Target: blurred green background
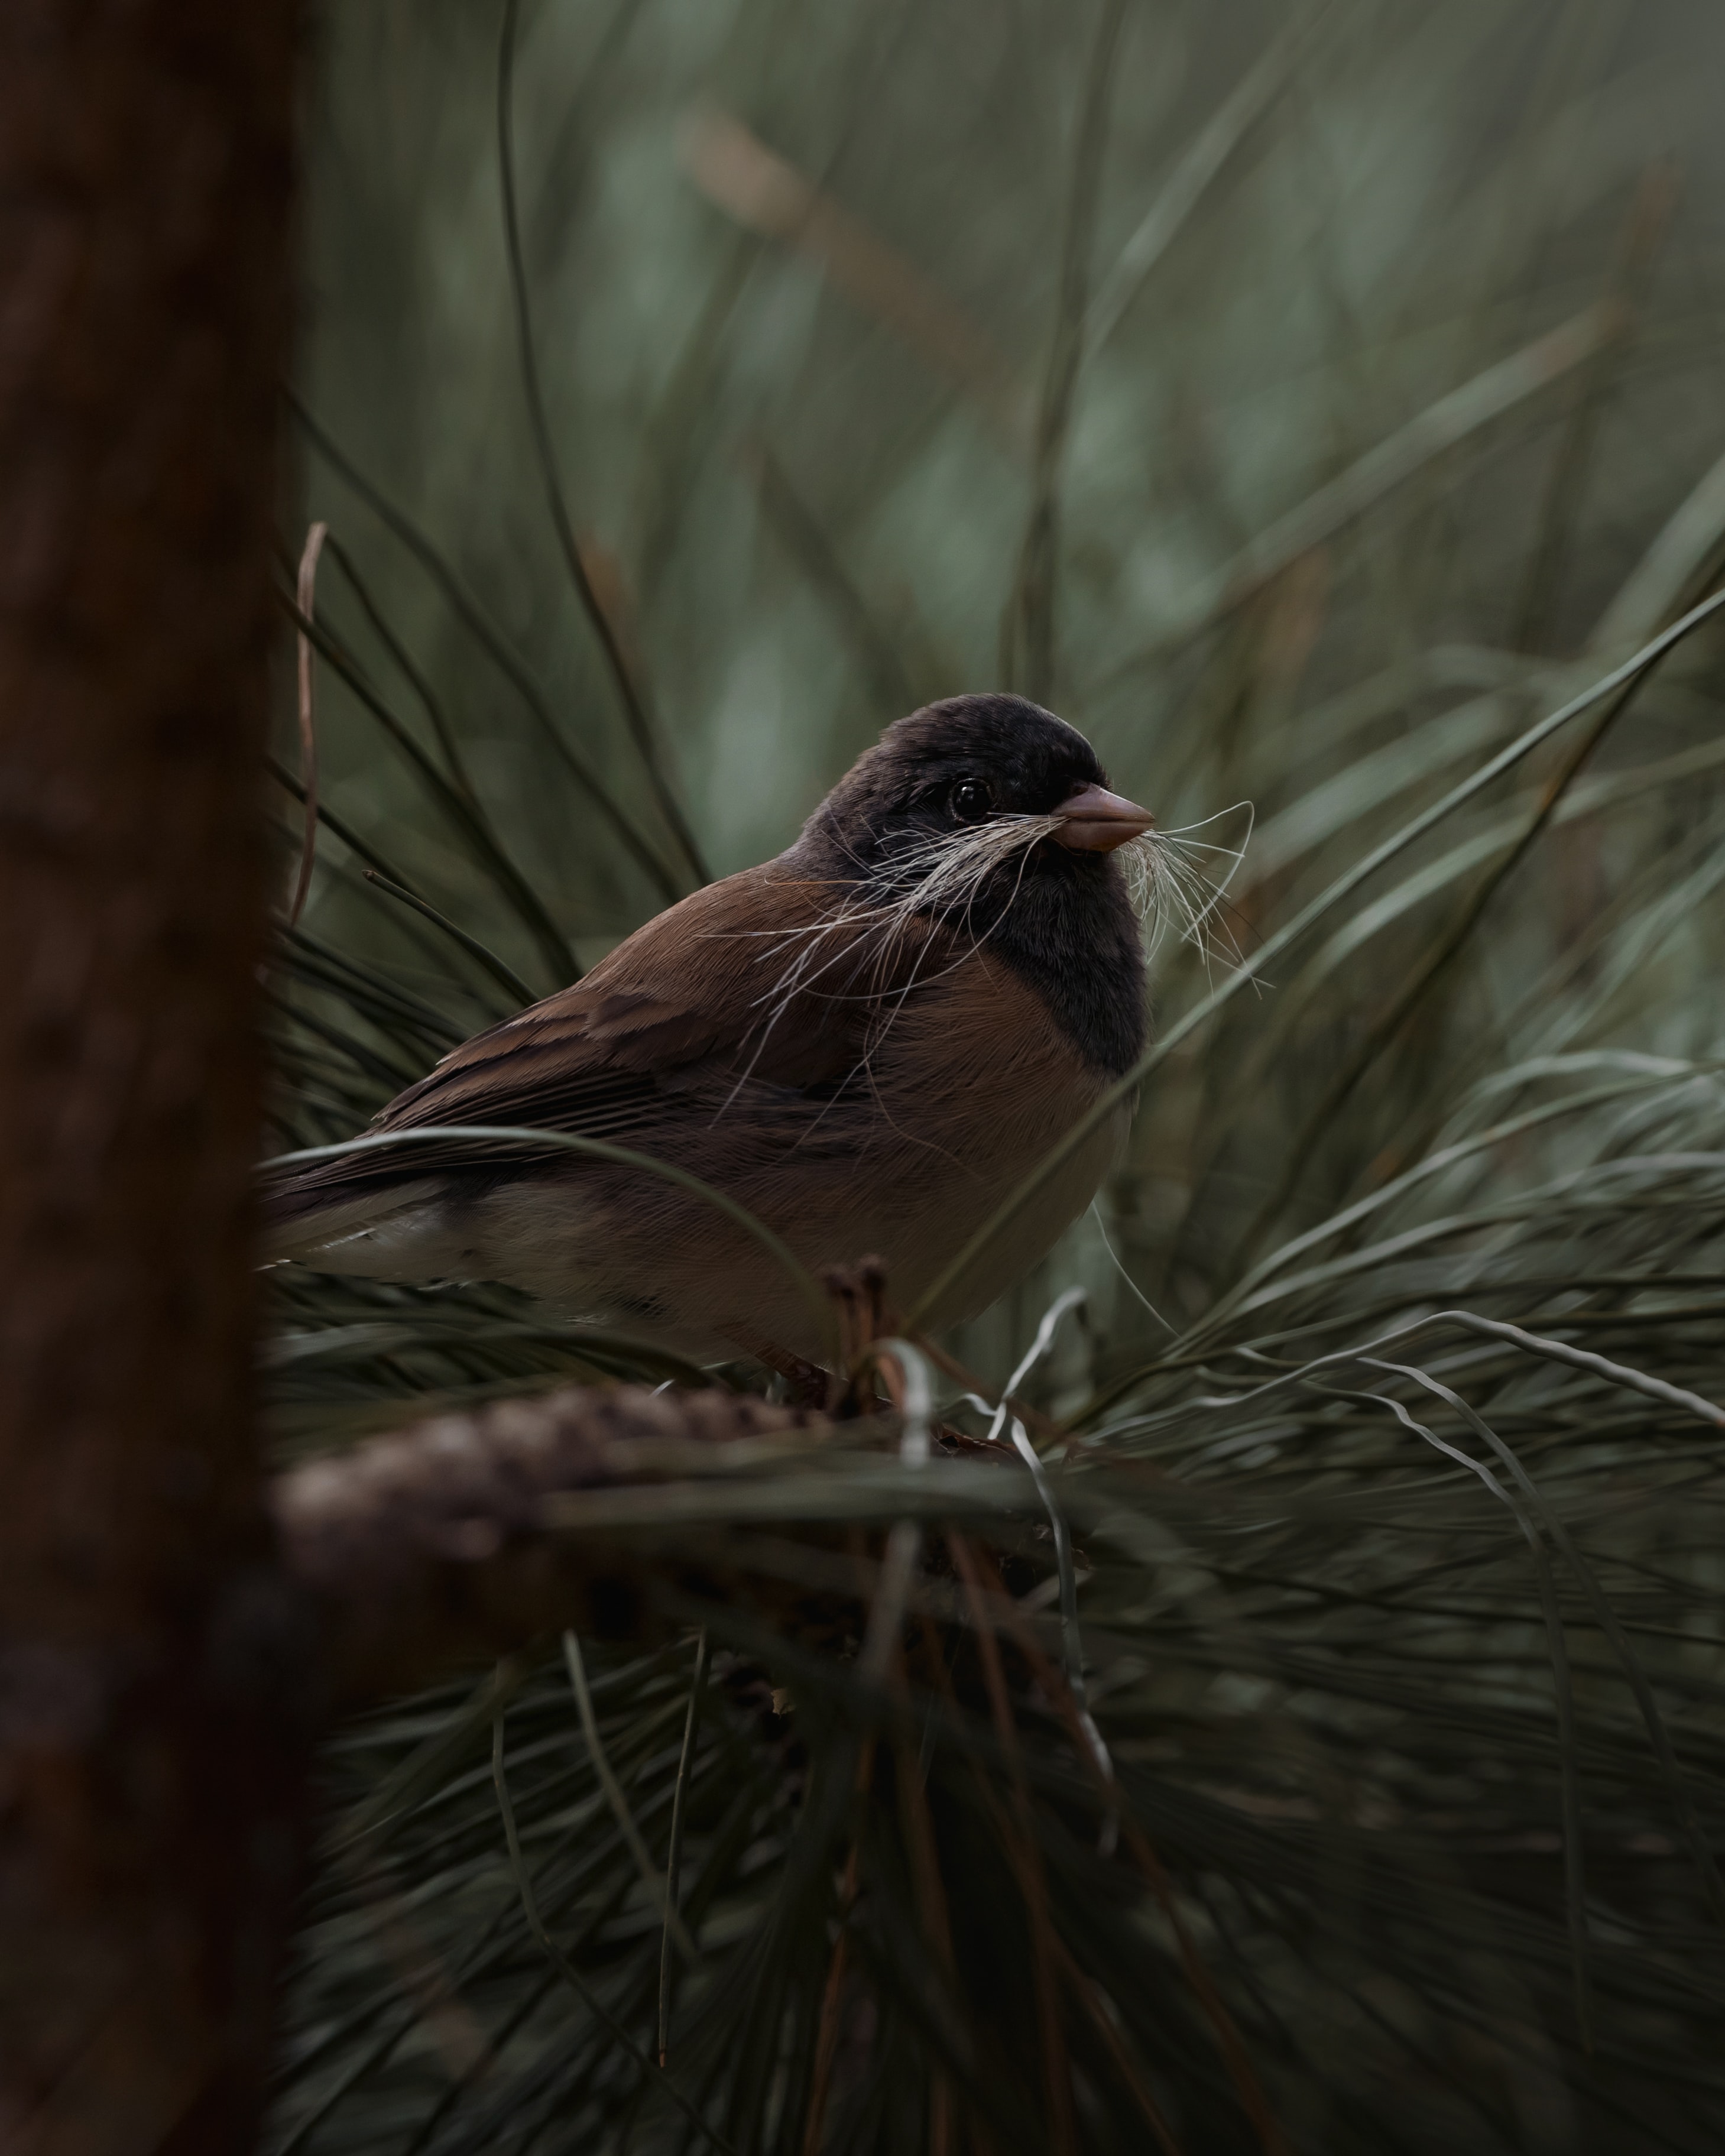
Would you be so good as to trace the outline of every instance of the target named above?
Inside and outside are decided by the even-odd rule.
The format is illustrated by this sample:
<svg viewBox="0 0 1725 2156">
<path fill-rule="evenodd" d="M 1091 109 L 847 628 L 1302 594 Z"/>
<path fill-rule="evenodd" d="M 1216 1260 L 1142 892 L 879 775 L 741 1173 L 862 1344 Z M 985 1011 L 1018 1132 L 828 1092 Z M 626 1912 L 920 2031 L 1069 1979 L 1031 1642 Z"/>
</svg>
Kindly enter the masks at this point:
<svg viewBox="0 0 1725 2156">
<path fill-rule="evenodd" d="M 1212 969 L 1671 611 L 1724 528 L 1718 482 L 1651 583 L 1632 574 L 1725 447 L 1718 199 L 1725 17 L 1676 0 L 1378 6 L 780 5 L 780 0 L 549 0 L 520 11 L 510 92 L 521 279 L 551 456 L 584 565 L 642 685 L 668 779 L 715 874 L 775 852 L 881 724 L 930 696 L 1008 683 L 1044 698 L 1093 737 L 1117 783 L 1203 841 L 1249 849 L 1208 938 Z M 317 424 L 430 541 L 542 688 L 546 709 L 668 865 L 645 874 L 435 583 L 323 456 L 307 454 L 299 518 L 326 517 L 439 701 L 491 824 L 586 962 L 689 882 L 558 543 L 526 393 L 499 177 L 500 12 L 465 0 L 367 0 L 321 14 L 308 92 L 307 300 L 297 382 Z M 1693 1053 L 1712 1036 L 1717 911 L 1700 899 L 1645 969 L 1559 1020 L 1542 1000 L 1566 954 L 1577 984 L 1600 965 L 1599 923 L 1651 864 L 1681 860 L 1717 796 L 1712 761 L 1660 785 L 1661 762 L 1717 740 L 1717 672 L 1706 640 L 1680 653 L 1588 766 L 1649 771 L 1633 803 L 1553 828 L 1348 1100 L 1321 1113 L 1338 1070 L 1503 850 L 1507 784 L 1435 836 L 1325 963 L 1247 1000 L 1158 1081 L 1111 1205 L 1129 1263 L 1177 1321 L 1197 1314 L 1266 1223 L 1321 1216 L 1477 1069 L 1539 1034 Z M 323 668 L 324 798 L 540 993 L 555 984 L 532 941 L 366 712 Z M 318 608 L 428 741 L 411 689 L 329 566 Z M 318 884 L 307 923 L 413 964 L 389 906 Z M 1165 937 L 1157 957 L 1159 1010 L 1177 1013 L 1205 978 L 1195 947 Z M 1055 1267 L 1090 1276 L 1107 1325 L 1136 1322 L 1088 1229 Z"/>
</svg>

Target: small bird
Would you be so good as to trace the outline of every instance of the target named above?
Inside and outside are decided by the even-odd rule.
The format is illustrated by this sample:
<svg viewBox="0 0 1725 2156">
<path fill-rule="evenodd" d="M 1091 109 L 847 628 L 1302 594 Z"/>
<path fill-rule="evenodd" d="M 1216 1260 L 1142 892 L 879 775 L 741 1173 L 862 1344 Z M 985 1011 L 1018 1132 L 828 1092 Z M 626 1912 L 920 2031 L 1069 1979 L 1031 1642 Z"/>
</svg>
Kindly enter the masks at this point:
<svg viewBox="0 0 1725 2156">
<path fill-rule="evenodd" d="M 1142 1051 L 1147 1024 L 1144 957 L 1136 912 L 1115 849 L 1153 844 L 1150 814 L 1111 792 L 1088 741 L 1052 713 L 1015 696 L 978 693 L 933 703 L 892 724 L 830 792 L 785 853 L 694 893 L 644 924 L 575 984 L 467 1041 L 380 1113 L 381 1132 L 473 1125 L 528 1127 L 608 1141 L 690 1172 L 752 1211 L 813 1270 L 878 1253 L 896 1301 L 914 1305 L 1018 1181 Z M 770 1253 L 706 1200 L 645 1171 L 513 1140 L 431 1139 L 279 1170 L 265 1187 L 270 1257 L 381 1280 L 496 1281 L 700 1360 L 752 1356 L 778 1368 L 823 1353 L 805 1302 Z M 977 1314 L 1022 1275 L 1085 1208 L 1122 1149 L 1131 1108 L 1122 1104 L 927 1314 L 937 1327 Z"/>
</svg>

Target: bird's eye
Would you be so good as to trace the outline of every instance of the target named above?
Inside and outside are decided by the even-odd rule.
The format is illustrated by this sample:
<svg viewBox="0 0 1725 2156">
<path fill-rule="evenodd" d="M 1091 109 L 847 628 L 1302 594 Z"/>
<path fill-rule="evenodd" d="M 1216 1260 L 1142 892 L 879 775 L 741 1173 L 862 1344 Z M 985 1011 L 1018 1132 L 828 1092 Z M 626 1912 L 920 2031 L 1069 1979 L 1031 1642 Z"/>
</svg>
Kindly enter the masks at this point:
<svg viewBox="0 0 1725 2156">
<path fill-rule="evenodd" d="M 958 781 L 952 788 L 949 798 L 952 813 L 962 821 L 975 821 L 986 815 L 992 806 L 992 794 L 986 783 L 978 779 L 968 778 Z"/>
</svg>

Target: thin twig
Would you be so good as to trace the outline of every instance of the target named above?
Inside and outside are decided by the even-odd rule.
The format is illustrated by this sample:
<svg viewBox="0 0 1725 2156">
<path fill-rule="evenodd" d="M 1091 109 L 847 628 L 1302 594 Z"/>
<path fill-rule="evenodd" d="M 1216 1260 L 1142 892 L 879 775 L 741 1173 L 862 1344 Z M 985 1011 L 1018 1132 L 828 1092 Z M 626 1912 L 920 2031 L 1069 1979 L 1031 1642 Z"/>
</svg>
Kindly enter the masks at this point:
<svg viewBox="0 0 1725 2156">
<path fill-rule="evenodd" d="M 877 1685 L 886 1680 L 895 1651 L 922 1546 L 922 1530 L 918 1523 L 906 1518 L 895 1522 L 889 1533 L 880 1581 L 858 1661 L 859 1674 Z M 927 1366 L 919 1352 L 904 1340 L 891 1339 L 875 1343 L 881 1368 L 903 1421 L 899 1456 L 906 1466 L 925 1467 L 929 1457 L 933 1394 Z"/>
<path fill-rule="evenodd" d="M 1161 2110 L 1096 1987 L 1080 1967 L 1056 1929 L 1051 1933 L 1051 1950 L 1057 1967 L 1072 1993 L 1087 2011 L 1117 2070 L 1167 2156 L 1183 2156 L 1181 2144 Z"/>
<path fill-rule="evenodd" d="M 987 1434 L 988 1442 L 999 1443 L 1003 1425 L 1009 1429 L 1012 1445 L 1029 1471 L 1049 1522 L 1056 1554 L 1063 1656 L 1068 1684 L 1076 1703 L 1094 1756 L 1103 1774 L 1111 1779 L 1112 1768 L 1107 1749 L 1088 1707 L 1076 1600 L 1076 1576 L 1070 1527 L 1057 1500 L 1044 1463 L 1030 1443 L 1022 1420 L 1009 1414 L 1004 1396 Z M 1012 1395 L 1051 1348 L 1062 1317 L 1086 1302 L 1086 1290 L 1077 1286 L 1065 1291 L 1045 1313 L 1032 1344 L 1007 1382 L 1005 1398 Z M 1111 1852 L 1113 1833 L 1111 1820 L 1104 1827 L 1104 1854 Z"/>
<path fill-rule="evenodd" d="M 672 1970 L 670 1912 L 676 1908 L 680 1881 L 685 1804 L 708 1656 L 708 1635 L 704 1628 L 697 1635 L 695 1665 L 674 1795 L 665 1877 L 667 1919 L 663 1932 L 660 1962 L 658 2026 L 658 2056 L 661 2068 L 667 2064 Z"/>
<path fill-rule="evenodd" d="M 666 1931 L 674 1937 L 679 1950 L 691 1963 L 699 1959 L 696 1947 L 670 1898 L 665 1878 L 660 1874 L 632 1815 L 603 1743 L 595 1714 L 578 1635 L 572 1630 L 565 1630 L 561 1638 L 564 1662 L 575 1696 L 586 1743 L 598 1779 L 649 1894 L 660 1907 Z"/>
<path fill-rule="evenodd" d="M 1037 1435 L 1050 1441 L 1064 1441 L 1069 1435 L 1064 1426 L 1029 1402 L 1002 1389 L 964 1364 L 941 1343 L 925 1334 L 916 1334 L 913 1342 L 932 1363 L 986 1405 L 991 1413 L 1004 1404 Z"/>
<path fill-rule="evenodd" d="M 1270 2107 L 1240 2031 L 1194 1941 L 1174 1895 L 1172 1881 L 1143 1830 L 1129 1810 L 1119 1783 L 1105 1772 L 1096 1758 L 1077 1706 L 1063 1676 L 1043 1651 L 985 1552 L 975 1553 L 978 1570 L 1039 1683 L 1065 1723 L 1074 1749 L 1097 1788 L 1100 1800 L 1119 1814 L 1125 1841 L 1141 1873 L 1153 1892 L 1174 1935 L 1183 1968 L 1211 2025 L 1242 2105 L 1256 2132 L 1266 2156 L 1290 2156 L 1287 2143 Z"/>
<path fill-rule="evenodd" d="M 956 1987 L 956 1970 L 950 1911 L 941 1874 L 938 1853 L 921 1767 L 915 1749 L 905 1739 L 904 1732 L 893 1750 L 895 1779 L 900 1802 L 901 1827 L 909 1846 L 919 1916 L 927 1950 L 949 1988 Z M 937 2063 L 930 2061 L 929 2156 L 950 2156 L 954 2118 L 952 2081 Z M 894 1656 L 893 1687 L 901 1703 L 907 1699 L 901 1651 Z"/>
<path fill-rule="evenodd" d="M 837 2051 L 850 1950 L 849 1918 L 860 1887 L 860 1837 L 854 1835 L 839 1888 L 837 1930 L 824 1982 L 803 2139 L 803 2156 L 820 2156 L 832 2071 Z M 854 1790 L 859 1804 L 865 1798 L 873 1779 L 876 1739 L 871 1733 L 864 1738 L 859 1753 Z"/>
</svg>

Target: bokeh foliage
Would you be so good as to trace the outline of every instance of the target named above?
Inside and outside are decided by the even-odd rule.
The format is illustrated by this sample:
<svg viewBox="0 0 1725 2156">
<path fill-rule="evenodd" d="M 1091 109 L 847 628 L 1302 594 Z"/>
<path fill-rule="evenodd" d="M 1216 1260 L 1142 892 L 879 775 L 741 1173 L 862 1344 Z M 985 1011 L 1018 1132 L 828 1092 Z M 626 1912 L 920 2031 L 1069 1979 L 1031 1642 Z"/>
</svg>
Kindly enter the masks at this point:
<svg viewBox="0 0 1725 2156">
<path fill-rule="evenodd" d="M 715 873 L 784 844 L 839 770 L 912 702 L 1007 682 L 1043 696 L 1096 740 L 1118 784 L 1232 885 L 1198 938 L 1153 955 L 1164 1038 L 1272 934 L 1547 714 L 1713 590 L 1725 554 L 1719 148 L 1709 109 L 1725 42 L 1712 10 L 1583 0 L 1321 8 L 542 1 L 514 20 L 512 284 L 498 162 L 501 13 L 489 4 L 330 8 L 309 86 L 305 474 L 283 542 L 327 517 L 319 708 L 326 827 L 310 901 L 276 981 L 283 1143 L 349 1135 L 402 1082 L 688 886 L 668 794 Z M 1058 1290 L 1090 1291 L 1032 1381 L 1077 1440 L 1058 1479 L 1088 1574 L 1080 1599 L 1095 1712 L 1289 2140 L 1300 2148 L 1710 2148 L 1722 2130 L 1718 1431 L 1702 1414 L 1619 1376 L 1432 1313 L 1458 1310 L 1716 1400 L 1722 1323 L 1720 636 L 1706 626 L 1399 850 L 1150 1075 L 1126 1167 L 1054 1259 L 955 1345 L 998 1385 Z M 827 2146 L 920 2145 L 939 2099 L 928 2060 L 993 2140 L 1059 2146 L 1021 1846 L 963 1613 L 935 1601 L 927 1635 L 957 1642 L 954 1703 L 911 1656 L 908 1725 L 860 1686 L 844 1647 L 763 1640 L 746 1609 L 716 1622 L 713 1686 L 689 1784 L 685 1883 L 703 1964 L 681 1991 L 673 2065 L 737 2148 L 801 2148 L 840 1877 L 856 1851 L 862 1893 Z M 420 1758 L 386 1836 L 331 1856 L 306 1938 L 281 2136 L 295 2146 L 677 2144 L 680 2113 L 639 2076 L 531 1933 L 468 1687 L 357 1729 L 332 1754 L 331 1790 L 350 1807 Z M 624 1342 L 482 1289 L 425 1294 L 279 1276 L 271 1352 L 284 1445 L 329 1443 L 428 1398 L 500 1392 L 557 1373 L 667 1375 Z M 1097 1850 L 1081 1758 L 1017 1665 L 1035 1837 L 1066 1949 L 1181 2146 L 1257 2145 L 1162 1905 Z M 643 2044 L 652 2034 L 660 1937 L 558 1667 L 539 1669 L 506 1717 L 508 1775 L 539 1907 L 565 1953 Z M 593 1656 L 605 1744 L 661 1866 L 691 1650 Z M 1078 2146 L 1156 2145 L 1110 2043 L 1075 1989 L 1063 2007 Z M 883 1525 L 908 1508 L 971 1520 L 989 1506 L 862 1452 L 807 1465 L 811 1521 L 866 1470 Z M 551 514 L 520 335 L 524 299 L 545 434 L 583 578 L 634 684 L 634 727 Z M 952 1912 L 953 1958 L 934 1945 L 911 1766 Z M 493 956 L 366 882 L 381 868 Z"/>
</svg>

